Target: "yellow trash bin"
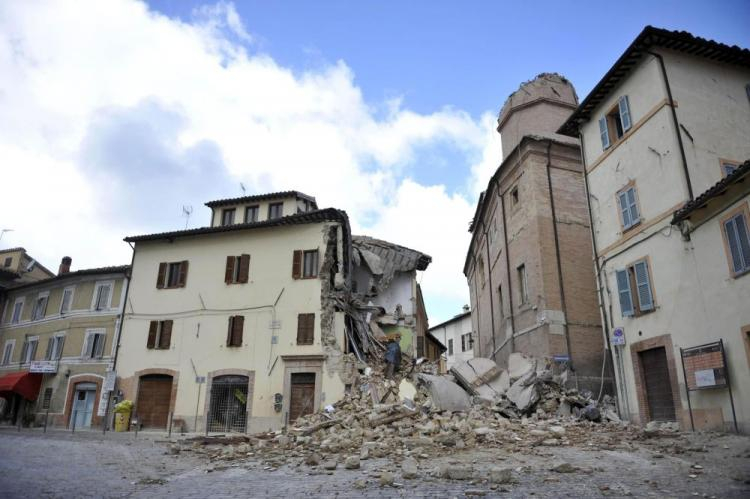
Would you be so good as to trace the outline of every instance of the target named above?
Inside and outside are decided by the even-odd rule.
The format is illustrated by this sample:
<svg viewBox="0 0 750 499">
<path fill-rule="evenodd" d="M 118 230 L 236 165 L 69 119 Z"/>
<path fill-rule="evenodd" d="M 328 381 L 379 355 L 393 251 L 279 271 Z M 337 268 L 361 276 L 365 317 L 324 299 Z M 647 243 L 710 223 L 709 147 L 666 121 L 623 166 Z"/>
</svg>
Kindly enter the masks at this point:
<svg viewBox="0 0 750 499">
<path fill-rule="evenodd" d="M 115 414 L 115 432 L 123 432 L 128 431 L 130 416 L 130 412 L 121 412 Z"/>
</svg>

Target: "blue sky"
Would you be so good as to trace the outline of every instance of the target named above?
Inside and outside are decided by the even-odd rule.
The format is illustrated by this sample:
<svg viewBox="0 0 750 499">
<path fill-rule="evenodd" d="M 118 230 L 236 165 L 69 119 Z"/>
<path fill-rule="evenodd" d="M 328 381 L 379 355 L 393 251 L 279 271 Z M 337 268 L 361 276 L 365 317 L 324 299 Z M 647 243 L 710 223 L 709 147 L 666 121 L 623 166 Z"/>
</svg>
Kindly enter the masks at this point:
<svg viewBox="0 0 750 499">
<path fill-rule="evenodd" d="M 3 236 L 0 247 L 23 246 L 50 269 L 65 255 L 72 255 L 74 269 L 130 262 L 130 249 L 122 240 L 123 236 L 183 228 L 182 205 L 194 206 L 190 227 L 208 224 L 207 200 L 241 195 L 240 181 L 253 193 L 296 188 L 317 197 L 319 205 L 346 209 L 354 230 L 430 253 L 434 261 L 421 278 L 431 324 L 450 318 L 468 301 L 468 289 L 462 270 L 469 239 L 467 229 L 478 195 L 500 161 L 500 141 L 494 129 L 498 109 L 519 84 L 542 72 L 560 72 L 573 82 L 582 99 L 647 23 L 750 48 L 750 2 L 535 2 L 300 2 L 81 0 L 74 2 L 1 2 L 0 12 L 0 155 L 5 165 L 23 165 L 3 171 L 6 185 L 25 185 L 33 178 L 36 197 L 46 203 L 29 203 L 25 189 L 6 189 L 0 197 L 0 229 L 15 229 Z"/>
</svg>

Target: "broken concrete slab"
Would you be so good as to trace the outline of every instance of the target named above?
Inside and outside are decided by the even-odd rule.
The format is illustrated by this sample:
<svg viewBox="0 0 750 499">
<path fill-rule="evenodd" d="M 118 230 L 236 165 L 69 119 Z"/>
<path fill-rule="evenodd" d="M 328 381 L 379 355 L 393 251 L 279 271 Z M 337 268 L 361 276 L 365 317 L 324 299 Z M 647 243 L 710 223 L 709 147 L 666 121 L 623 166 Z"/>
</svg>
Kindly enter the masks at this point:
<svg viewBox="0 0 750 499">
<path fill-rule="evenodd" d="M 429 390 L 433 409 L 440 411 L 468 411 L 471 406 L 471 402 L 468 394 L 459 386 L 444 377 L 426 374 L 418 374 L 418 380 Z"/>
<path fill-rule="evenodd" d="M 455 376 L 458 383 L 474 395 L 486 400 L 492 400 L 505 393 L 509 386 L 509 380 L 507 374 L 503 375 L 504 371 L 500 370 L 495 362 L 488 358 L 475 357 L 475 358 L 459 363 L 451 368 L 451 373 Z"/>
<path fill-rule="evenodd" d="M 510 353 L 508 360 L 508 372 L 511 383 L 523 377 L 536 370 L 536 360 L 519 352 Z"/>
<path fill-rule="evenodd" d="M 520 378 L 512 384 L 505 396 L 515 405 L 518 410 L 522 412 L 528 409 L 539 400 L 539 394 L 536 386 L 534 382 L 536 377 L 536 372 L 532 370 L 526 374 L 523 378 Z"/>
</svg>

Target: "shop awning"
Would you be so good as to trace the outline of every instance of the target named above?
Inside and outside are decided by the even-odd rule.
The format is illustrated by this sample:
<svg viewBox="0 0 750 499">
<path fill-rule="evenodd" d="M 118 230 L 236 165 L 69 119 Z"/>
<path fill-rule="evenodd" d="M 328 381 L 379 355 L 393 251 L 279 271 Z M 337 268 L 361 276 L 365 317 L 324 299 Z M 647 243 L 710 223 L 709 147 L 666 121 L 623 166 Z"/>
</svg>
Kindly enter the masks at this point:
<svg viewBox="0 0 750 499">
<path fill-rule="evenodd" d="M 4 375 L 0 377 L 0 396 L 6 396 L 14 393 L 20 395 L 24 398 L 31 401 L 36 400 L 41 385 L 42 375 L 37 373 L 30 373 L 27 371 L 21 371 Z"/>
</svg>

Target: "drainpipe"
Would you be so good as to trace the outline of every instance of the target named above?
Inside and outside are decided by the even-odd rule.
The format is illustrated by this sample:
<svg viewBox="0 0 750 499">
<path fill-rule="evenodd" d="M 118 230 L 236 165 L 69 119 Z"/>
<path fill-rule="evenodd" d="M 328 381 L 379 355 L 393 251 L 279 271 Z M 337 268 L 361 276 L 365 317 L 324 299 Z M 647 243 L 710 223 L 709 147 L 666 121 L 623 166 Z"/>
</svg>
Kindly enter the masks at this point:
<svg viewBox="0 0 750 499">
<path fill-rule="evenodd" d="M 121 333 L 123 328 L 124 318 L 129 292 L 129 286 L 131 282 L 135 255 L 135 246 L 129 243 L 132 249 L 131 263 L 130 270 L 131 276 L 125 278 L 127 284 L 125 290 L 125 294 L 123 302 L 123 307 L 120 313 L 120 319 L 115 340 L 116 341 L 115 354 L 113 362 L 112 370 L 116 372 L 116 367 L 119 353 Z"/>
<path fill-rule="evenodd" d="M 552 142 L 548 139 L 546 155 L 547 157 L 546 171 L 547 175 L 549 196 L 551 205 L 553 232 L 554 237 L 557 266 L 558 282 L 560 290 L 560 294 L 561 304 L 564 315 L 564 332 L 568 356 L 569 366 L 572 372 L 576 372 L 574 365 L 569 334 L 567 311 L 561 265 L 560 247 L 558 234 L 556 213 L 551 178 L 551 148 Z"/>
<path fill-rule="evenodd" d="M 667 93 L 675 130 L 681 155 L 683 168 L 689 197 L 689 200 L 693 200 L 694 196 L 685 152 L 680 130 L 678 119 L 676 113 L 673 99 L 663 58 L 660 54 L 651 51 L 647 51 L 648 54 L 652 55 L 658 59 L 666 88 Z"/>
<path fill-rule="evenodd" d="M 492 267 L 490 259 L 491 258 L 488 240 L 488 234 L 486 224 L 482 220 L 482 225 L 485 238 L 485 242 L 487 257 L 487 266 L 488 276 L 489 294 L 491 321 L 491 330 L 493 349 L 492 357 L 494 361 L 496 353 L 495 321 L 494 316 L 494 304 L 492 278 L 491 277 Z"/>
</svg>

